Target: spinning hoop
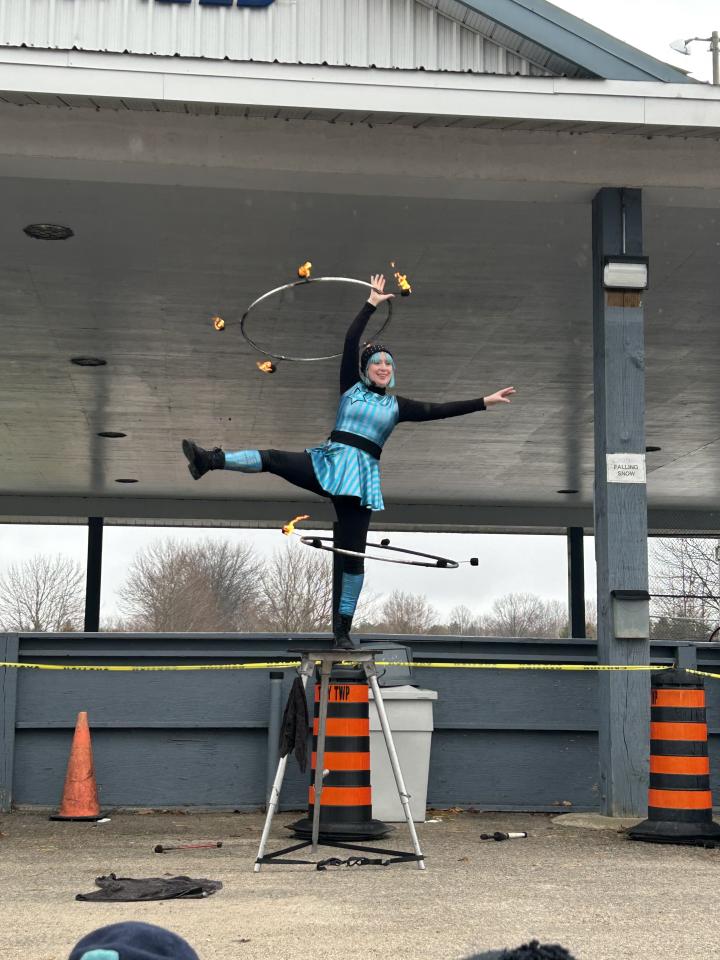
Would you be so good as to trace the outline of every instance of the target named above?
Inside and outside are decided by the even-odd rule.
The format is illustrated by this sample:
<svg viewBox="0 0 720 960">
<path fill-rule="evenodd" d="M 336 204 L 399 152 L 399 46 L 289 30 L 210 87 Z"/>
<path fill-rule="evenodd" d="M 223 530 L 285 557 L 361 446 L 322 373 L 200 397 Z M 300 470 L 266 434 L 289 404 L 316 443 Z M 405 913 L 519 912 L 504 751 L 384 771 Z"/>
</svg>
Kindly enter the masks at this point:
<svg viewBox="0 0 720 960">
<path fill-rule="evenodd" d="M 451 569 L 459 568 L 459 562 L 454 560 L 414 550 L 391 546 L 387 543 L 367 543 L 366 546 L 425 558 L 425 561 L 431 560 L 436 562 L 430 562 L 374 556 L 363 553 L 325 544 L 333 544 L 335 538 L 331 537 L 301 536 L 300 539 L 303 544 L 319 549 L 338 554 L 370 560 L 423 567 Z"/>
<path fill-rule="evenodd" d="M 299 280 L 282 285 L 267 292 L 252 302 L 243 315 L 240 322 L 240 331 L 245 340 L 258 352 L 267 357 L 279 360 L 298 362 L 311 362 L 335 359 L 341 357 L 343 353 L 313 357 L 296 357 L 272 353 L 261 346 L 250 337 L 246 329 L 246 320 L 253 309 L 267 299 L 285 290 L 314 283 L 333 282 L 339 282 L 357 285 L 372 289 L 372 285 L 368 282 L 350 278 L 336 277 L 318 277 Z M 388 326 L 392 317 L 392 300 L 387 300 L 388 313 L 384 323 L 371 339 L 376 341 Z"/>
</svg>

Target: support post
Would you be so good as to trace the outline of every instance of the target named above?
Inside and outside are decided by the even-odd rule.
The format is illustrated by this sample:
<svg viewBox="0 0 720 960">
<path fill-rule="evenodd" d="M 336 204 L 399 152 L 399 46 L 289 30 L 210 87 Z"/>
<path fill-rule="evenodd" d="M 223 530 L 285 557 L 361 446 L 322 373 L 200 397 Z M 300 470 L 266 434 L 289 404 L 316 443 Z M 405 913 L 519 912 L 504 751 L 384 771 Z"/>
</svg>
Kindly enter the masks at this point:
<svg viewBox="0 0 720 960">
<path fill-rule="evenodd" d="M 103 517 L 88 517 L 88 538 L 84 632 L 98 632 L 99 626 L 102 562 Z"/>
<path fill-rule="evenodd" d="M 602 188 L 593 200 L 595 475 L 594 519 L 597 568 L 598 653 L 601 664 L 636 665 L 649 664 L 649 620 L 646 607 L 633 607 L 633 629 L 625 629 L 628 601 L 614 597 L 612 591 L 647 592 L 648 578 L 645 460 L 644 340 L 642 294 L 636 291 L 607 291 L 603 284 L 604 257 L 616 255 L 642 255 L 642 223 L 641 190 L 636 189 Z M 610 816 L 646 816 L 648 774 L 650 673 L 617 671 L 599 674 L 599 745 L 601 812 Z M 632 464 L 632 471 L 623 470 L 622 463 Z"/>
<path fill-rule="evenodd" d="M 0 812 L 7 812 L 11 810 L 13 795 L 14 751 L 15 739 L 18 668 L 0 668 Z M 15 634 L 0 635 L 0 662 L 19 662 L 19 637 Z"/>
<path fill-rule="evenodd" d="M 584 563 L 584 532 L 582 527 L 569 527 L 567 531 L 568 573 L 568 594 L 569 638 L 586 638 Z"/>
</svg>

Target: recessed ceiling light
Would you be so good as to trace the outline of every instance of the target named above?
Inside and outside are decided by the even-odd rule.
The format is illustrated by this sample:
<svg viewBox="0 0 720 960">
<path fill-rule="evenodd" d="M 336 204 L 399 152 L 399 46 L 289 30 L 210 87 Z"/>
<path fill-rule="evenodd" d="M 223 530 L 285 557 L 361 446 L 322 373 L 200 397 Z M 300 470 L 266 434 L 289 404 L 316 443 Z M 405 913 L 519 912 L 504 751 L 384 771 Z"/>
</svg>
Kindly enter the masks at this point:
<svg viewBox="0 0 720 960">
<path fill-rule="evenodd" d="M 654 452 L 659 452 L 663 449 L 659 446 L 653 445 L 648 445 L 645 449 L 647 453 Z"/>
<path fill-rule="evenodd" d="M 556 492 L 559 494 L 577 494 L 579 491 L 576 489 L 561 489 Z"/>
<path fill-rule="evenodd" d="M 108 438 L 124 438 L 128 435 L 124 432 L 108 431 L 102 431 L 97 433 L 97 437 Z"/>
<path fill-rule="evenodd" d="M 108 363 L 105 359 L 94 357 L 87 357 L 82 356 L 71 358 L 71 362 L 76 365 L 83 367 L 96 367 L 105 365 Z"/>
<path fill-rule="evenodd" d="M 130 484 L 140 482 L 136 479 L 130 478 L 119 478 L 114 481 L 118 483 Z"/>
<path fill-rule="evenodd" d="M 74 236 L 74 232 L 70 227 L 62 225 L 43 223 L 37 223 L 26 226 L 23 231 L 27 235 L 33 238 L 45 240 L 63 240 Z"/>
</svg>

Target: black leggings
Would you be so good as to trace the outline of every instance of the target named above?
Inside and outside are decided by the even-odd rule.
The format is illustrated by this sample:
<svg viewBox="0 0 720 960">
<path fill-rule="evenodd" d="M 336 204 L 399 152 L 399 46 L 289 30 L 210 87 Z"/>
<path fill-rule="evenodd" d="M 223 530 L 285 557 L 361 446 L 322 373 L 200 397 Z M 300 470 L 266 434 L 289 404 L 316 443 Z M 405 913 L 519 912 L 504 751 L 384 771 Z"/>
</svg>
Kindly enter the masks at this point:
<svg viewBox="0 0 720 960">
<path fill-rule="evenodd" d="M 310 455 L 306 452 L 289 452 L 271 449 L 260 451 L 263 471 L 269 472 L 281 477 L 294 485 L 331 500 L 336 512 L 338 523 L 335 541 L 335 546 L 361 553 L 365 552 L 366 542 L 372 511 L 362 505 L 359 497 L 345 496 L 330 496 L 319 484 L 313 468 Z M 340 555 L 342 563 L 342 570 L 350 574 L 362 574 L 364 570 L 364 559 Z"/>
</svg>

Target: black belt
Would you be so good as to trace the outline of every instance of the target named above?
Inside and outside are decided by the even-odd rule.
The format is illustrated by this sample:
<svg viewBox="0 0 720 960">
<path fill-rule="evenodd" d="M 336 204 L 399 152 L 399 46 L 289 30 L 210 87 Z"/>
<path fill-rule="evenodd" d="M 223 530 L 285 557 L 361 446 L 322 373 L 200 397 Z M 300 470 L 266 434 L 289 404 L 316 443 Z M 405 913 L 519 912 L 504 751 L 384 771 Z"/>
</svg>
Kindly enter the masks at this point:
<svg viewBox="0 0 720 960">
<path fill-rule="evenodd" d="M 380 460 L 383 448 L 363 436 L 343 431 L 333 430 L 330 435 L 330 440 L 352 446 L 361 450 L 369 454 L 377 460 Z"/>
</svg>

